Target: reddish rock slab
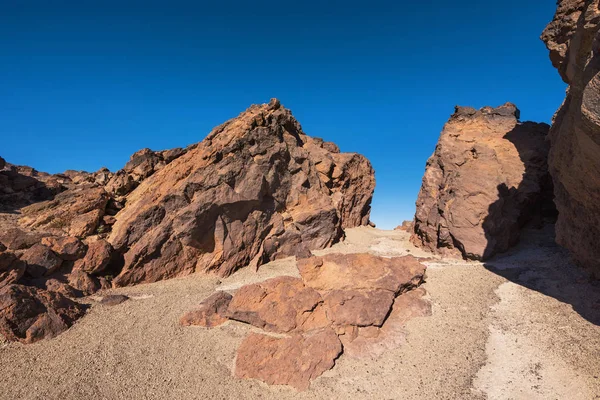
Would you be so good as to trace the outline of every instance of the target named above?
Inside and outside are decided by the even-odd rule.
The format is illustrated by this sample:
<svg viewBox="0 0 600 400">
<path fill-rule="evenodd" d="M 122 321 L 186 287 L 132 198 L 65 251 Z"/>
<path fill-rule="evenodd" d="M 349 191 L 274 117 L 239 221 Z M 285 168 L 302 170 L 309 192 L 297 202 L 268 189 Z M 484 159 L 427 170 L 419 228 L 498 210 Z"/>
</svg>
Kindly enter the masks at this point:
<svg viewBox="0 0 600 400">
<path fill-rule="evenodd" d="M 184 326 L 200 326 L 209 328 L 224 324 L 228 319 L 225 315 L 227 313 L 227 309 L 233 297 L 228 292 L 218 291 L 201 302 L 198 308 L 188 312 L 181 317 L 180 324 Z"/>
<path fill-rule="evenodd" d="M 254 333 L 250 334 L 242 343 L 237 352 L 235 375 L 241 378 L 255 378 L 272 385 L 289 385 L 299 390 L 309 389 L 310 381 L 318 377 L 335 365 L 335 361 L 342 352 L 342 345 L 336 334 L 330 329 L 323 329 L 302 335 L 298 334 L 288 338 L 280 338 Z"/>
<path fill-rule="evenodd" d="M 75 262 L 74 269 L 83 271 L 92 275 L 98 275 L 105 271 L 112 259 L 114 251 L 110 243 L 100 238 L 99 240 L 89 243 L 87 252 L 83 258 Z"/>
<path fill-rule="evenodd" d="M 392 307 L 395 295 L 393 291 L 383 290 L 360 291 L 350 290 L 337 290 L 329 293 L 324 299 L 325 308 L 328 319 L 335 325 L 342 326 L 350 325 L 355 326 L 381 326 L 384 322 Z"/>
<path fill-rule="evenodd" d="M 66 297 L 71 298 L 77 298 L 82 296 L 82 292 L 74 288 L 68 284 L 60 280 L 52 278 L 45 281 L 45 288 L 49 291 L 58 293 Z"/>
<path fill-rule="evenodd" d="M 83 242 L 81 242 L 77 237 L 44 237 L 41 242 L 44 245 L 48 247 L 62 259 L 66 261 L 74 261 L 84 256 L 86 252 L 86 248 Z"/>
<path fill-rule="evenodd" d="M 38 233 L 27 232 L 21 229 L 17 228 L 9 228 L 0 233 L 0 242 L 7 248 L 11 250 L 22 250 L 27 249 L 31 247 L 35 244 L 39 244 L 44 236 L 45 235 Z"/>
<path fill-rule="evenodd" d="M 27 266 L 26 272 L 30 277 L 39 278 L 43 276 L 47 276 L 55 272 L 61 267 L 63 260 L 59 257 L 49 248 L 41 244 L 36 244 L 24 252 L 21 258 L 22 261 L 26 262 Z"/>
<path fill-rule="evenodd" d="M 307 327 L 315 328 L 315 319 L 311 318 L 311 313 L 322 301 L 320 294 L 312 288 L 305 286 L 301 279 L 287 276 L 274 278 L 260 283 L 243 286 L 235 293 L 228 307 L 226 315 L 228 318 L 247 323 L 268 331 L 283 333 L 304 329 L 304 324 L 308 322 Z"/>
<path fill-rule="evenodd" d="M 390 313 L 384 324 L 380 327 L 373 326 L 363 327 L 348 330 L 339 336 L 343 344 L 345 355 L 354 358 L 361 358 L 378 357 L 382 355 L 387 351 L 399 347 L 405 343 L 407 334 L 405 328 L 406 324 L 410 319 L 418 317 L 431 316 L 431 302 L 423 298 L 426 293 L 423 288 L 418 288 L 401 295 L 397 297 Z"/>
<path fill-rule="evenodd" d="M 0 332 L 8 341 L 19 341 L 25 343 L 32 343 L 45 338 L 52 338 L 66 330 L 79 318 L 85 314 L 84 307 L 58 293 L 20 285 L 9 285 L 0 289 Z"/>
<path fill-rule="evenodd" d="M 426 268 L 423 264 L 419 263 L 417 259 L 411 256 L 388 258 L 380 257 L 364 253 L 359 254 L 331 254 L 321 257 L 314 257 L 298 260 L 298 268 L 306 285 L 324 293 L 337 290 L 387 290 L 397 294 L 415 287 L 423 282 Z"/>
</svg>

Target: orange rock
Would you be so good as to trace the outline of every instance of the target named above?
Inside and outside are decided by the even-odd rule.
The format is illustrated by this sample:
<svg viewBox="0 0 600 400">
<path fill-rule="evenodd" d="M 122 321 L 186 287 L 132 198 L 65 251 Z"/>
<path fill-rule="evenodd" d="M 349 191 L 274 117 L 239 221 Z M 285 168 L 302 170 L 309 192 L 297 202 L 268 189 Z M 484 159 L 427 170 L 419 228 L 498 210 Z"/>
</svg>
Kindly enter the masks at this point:
<svg viewBox="0 0 600 400">
<path fill-rule="evenodd" d="M 367 291 L 347 290 L 336 290 L 329 293 L 324 299 L 325 308 L 328 319 L 335 325 L 369 326 L 373 325 L 377 326 L 381 326 L 385 320 L 394 302 L 395 293 L 388 290 L 371 290 Z"/>
<path fill-rule="evenodd" d="M 109 242 L 100 238 L 99 240 L 89 243 L 87 252 L 85 253 L 85 257 L 76 261 L 74 265 L 74 269 L 83 271 L 93 275 L 96 275 L 104 272 L 111 262 L 113 254 L 113 249 Z"/>
<path fill-rule="evenodd" d="M 237 352 L 235 375 L 241 378 L 254 378 L 273 385 L 289 385 L 299 390 L 306 390 L 309 386 L 311 381 L 333 367 L 337 358 L 342 352 L 342 346 L 336 334 L 330 329 L 323 329 L 302 335 L 298 334 L 288 338 L 278 338 L 260 334 L 252 333 L 241 344 Z"/>
<path fill-rule="evenodd" d="M 80 240 L 75 237 L 44 237 L 41 242 L 44 245 L 48 247 L 62 259 L 66 261 L 74 261 L 85 255 L 86 251 L 85 245 Z"/>
</svg>

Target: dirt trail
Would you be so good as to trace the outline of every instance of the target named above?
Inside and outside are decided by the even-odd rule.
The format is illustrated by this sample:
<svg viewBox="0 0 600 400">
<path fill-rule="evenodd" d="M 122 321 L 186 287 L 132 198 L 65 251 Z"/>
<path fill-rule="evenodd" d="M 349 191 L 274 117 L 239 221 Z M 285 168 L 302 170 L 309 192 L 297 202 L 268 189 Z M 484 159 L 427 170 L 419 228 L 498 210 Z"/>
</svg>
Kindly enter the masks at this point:
<svg viewBox="0 0 600 400">
<path fill-rule="evenodd" d="M 241 285 L 279 275 L 298 275 L 293 258 L 264 265 L 257 274 L 246 269 L 226 279 L 200 275 L 112 291 L 129 295 L 133 299 L 114 307 L 105 307 L 94 303 L 87 315 L 70 330 L 56 338 L 32 345 L 8 344 L 0 347 L 0 399 L 339 399 L 589 399 L 600 398 L 600 290 L 578 277 L 564 252 L 552 244 L 547 230 L 528 233 L 526 244 L 487 264 L 449 260 L 430 261 L 426 287 L 433 305 L 433 316 L 408 321 L 406 343 L 378 358 L 358 360 L 342 356 L 333 369 L 314 381 L 309 391 L 298 393 L 288 387 L 269 387 L 257 381 L 236 379 L 231 374 L 236 348 L 251 328 L 233 321 L 213 330 L 178 326 L 178 317 L 217 289 L 233 291 Z M 406 232 L 357 228 L 348 231 L 347 240 L 324 252 L 369 252 L 390 256 L 406 254 L 426 255 L 408 243 Z"/>
</svg>

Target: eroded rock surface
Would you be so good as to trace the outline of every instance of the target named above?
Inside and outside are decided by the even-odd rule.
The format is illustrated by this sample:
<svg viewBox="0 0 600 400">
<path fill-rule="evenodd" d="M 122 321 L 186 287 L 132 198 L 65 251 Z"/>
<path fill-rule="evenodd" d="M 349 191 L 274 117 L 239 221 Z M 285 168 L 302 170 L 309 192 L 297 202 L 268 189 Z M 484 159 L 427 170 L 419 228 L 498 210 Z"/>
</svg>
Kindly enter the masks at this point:
<svg viewBox="0 0 600 400">
<path fill-rule="evenodd" d="M 200 326 L 209 328 L 217 326 L 222 324 L 228 320 L 226 316 L 228 307 L 233 297 L 228 292 L 218 291 L 203 301 L 197 309 L 187 312 L 180 320 L 180 324 L 184 326 Z"/>
<path fill-rule="evenodd" d="M 600 10 L 597 0 L 563 0 L 558 2 L 558 7 L 554 19 L 543 32 L 542 37 L 550 52 L 550 59 L 559 72 L 562 78 L 569 86 L 565 100 L 556 114 L 549 134 L 551 145 L 549 160 L 549 167 L 554 183 L 555 202 L 559 212 L 556 227 L 556 239 L 559 244 L 569 249 L 576 260 L 600 278 L 600 247 L 597 242 L 600 234 L 600 66 L 598 53 L 600 24 Z"/>
<path fill-rule="evenodd" d="M 443 129 L 435 151 L 428 161 L 417 203 L 412 242 L 435 252 L 475 259 L 486 259 L 496 253 L 505 251 L 518 241 L 520 229 L 531 217 L 546 212 L 545 208 L 551 208 L 551 181 L 548 174 L 547 161 L 549 146 L 547 139 L 548 125 L 529 122 L 519 123 L 519 110 L 512 104 L 508 103 L 497 108 L 485 107 L 480 110 L 459 106 Z"/>
<path fill-rule="evenodd" d="M 126 207 L 118 214 L 109 240 L 115 248 L 124 255 L 124 267 L 114 283 L 120 286 L 163 279 L 199 271 L 214 271 L 223 277 L 248 264 L 258 266 L 267 261 L 292 255 L 308 255 L 308 250 L 328 247 L 343 237 L 342 227 L 363 224 L 368 221 L 370 201 L 374 187 L 373 169 L 363 156 L 336 153 L 333 146 L 306 136 L 290 112 L 274 100 L 268 104 L 253 106 L 239 116 L 214 129 L 207 138 L 143 181 L 127 198 Z"/>
</svg>

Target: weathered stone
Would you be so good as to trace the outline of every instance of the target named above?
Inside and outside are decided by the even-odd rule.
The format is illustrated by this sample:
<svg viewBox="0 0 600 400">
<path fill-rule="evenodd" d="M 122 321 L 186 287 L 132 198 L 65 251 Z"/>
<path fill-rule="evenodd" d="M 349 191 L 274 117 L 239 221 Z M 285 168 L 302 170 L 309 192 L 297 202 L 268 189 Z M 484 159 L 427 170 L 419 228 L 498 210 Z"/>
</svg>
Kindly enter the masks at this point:
<svg viewBox="0 0 600 400">
<path fill-rule="evenodd" d="M 331 254 L 321 257 L 314 257 L 298 260 L 298 268 L 306 285 L 313 288 L 322 293 L 339 290 L 357 290 L 361 291 L 380 290 L 386 290 L 398 294 L 411 289 L 421 284 L 424 279 L 426 267 L 411 256 L 387 258 L 362 253 L 360 254 Z"/>
<path fill-rule="evenodd" d="M 237 353 L 235 375 L 241 378 L 254 378 L 273 385 L 289 385 L 299 390 L 306 390 L 309 386 L 311 381 L 333 367 L 337 358 L 342 352 L 342 346 L 336 334 L 330 328 L 301 335 L 297 334 L 289 338 L 278 338 L 260 334 L 252 333 L 241 344 Z"/>
<path fill-rule="evenodd" d="M 84 307 L 57 293 L 20 285 L 8 285 L 0 289 L 0 332 L 8 341 L 19 341 L 25 343 L 31 343 L 46 338 L 51 338 L 64 331 L 72 325 L 74 321 L 84 315 Z"/>
<path fill-rule="evenodd" d="M 52 200 L 31 205 L 22 209 L 23 216 L 20 220 L 21 225 L 28 228 L 42 229 L 57 235 L 65 235 L 83 237 L 94 234 L 102 219 L 109 197 L 102 187 L 94 185 L 84 184 L 75 187 L 59 194 Z"/>
<path fill-rule="evenodd" d="M 35 244 L 40 243 L 44 235 L 39 233 L 27 232 L 21 229 L 17 228 L 8 228 L 4 232 L 0 232 L 0 242 L 7 248 L 11 250 L 22 250 L 27 249 L 31 247 Z"/>
<path fill-rule="evenodd" d="M 497 108 L 484 107 L 480 110 L 466 107 L 458 107 L 444 128 L 434 153 L 428 161 L 417 203 L 412 243 L 435 252 L 475 259 L 486 259 L 496 253 L 505 251 L 518 241 L 520 229 L 533 215 L 541 213 L 544 201 L 551 201 L 551 183 L 547 168 L 548 144 L 546 140 L 548 125 L 529 122 L 519 123 L 519 110 L 512 104 L 508 103 Z"/>
<path fill-rule="evenodd" d="M 74 266 L 74 270 L 80 270 L 93 275 L 98 275 L 105 271 L 110 264 L 113 256 L 113 248 L 106 240 L 100 239 L 89 243 L 85 257 L 76 261 Z"/>
<path fill-rule="evenodd" d="M 100 300 L 100 304 L 107 306 L 115 306 L 124 302 L 128 300 L 129 298 L 128 296 L 115 294 L 116 295 L 109 295 L 105 296 Z"/>
<path fill-rule="evenodd" d="M 48 247 L 62 259 L 66 261 L 74 261 L 84 256 L 86 252 L 86 247 L 80 240 L 74 237 L 44 237 L 41 242 L 44 245 Z"/>
<path fill-rule="evenodd" d="M 218 291 L 202 301 L 198 308 L 188 312 L 181 317 L 180 324 L 184 326 L 200 326 L 210 328 L 223 324 L 228 320 L 226 316 L 227 309 L 231 301 L 232 297 L 228 292 Z"/>
<path fill-rule="evenodd" d="M 329 246 L 343 237 L 342 228 L 368 223 L 369 206 L 374 186 L 373 169 L 363 156 L 331 153 L 323 142 L 307 137 L 291 113 L 274 100 L 268 104 L 253 106 L 236 118 L 214 129 L 206 139 L 146 178 L 128 195 L 126 206 L 118 215 L 109 239 L 115 249 L 124 255 L 124 268 L 114 281 L 117 286 L 154 281 L 199 271 L 215 271 L 222 276 L 227 276 L 239 268 L 250 264 L 256 267 L 270 260 L 298 254 L 306 256 L 309 249 L 317 249 Z M 325 169 L 315 166 L 331 162 L 333 167 Z M 141 167 L 140 176 L 146 175 L 147 167 Z"/>
<path fill-rule="evenodd" d="M 367 291 L 345 290 L 336 290 L 329 293 L 324 299 L 325 308 L 328 319 L 335 325 L 342 326 L 350 325 L 355 326 L 381 326 L 384 322 L 391 309 L 394 302 L 395 293 L 388 290 L 373 290 Z"/>
<path fill-rule="evenodd" d="M 26 271 L 29 276 L 36 278 L 49 275 L 58 270 L 61 266 L 63 261 L 49 248 L 41 244 L 36 244 L 24 252 L 21 258 L 22 261 L 26 262 L 27 266 Z"/>
<path fill-rule="evenodd" d="M 15 254 L 8 252 L 0 252 L 0 288 L 10 284 L 14 284 L 18 282 L 23 276 L 25 272 L 26 268 L 26 263 L 18 259 L 18 258 Z"/>
<path fill-rule="evenodd" d="M 286 276 L 270 279 L 260 283 L 243 286 L 235 293 L 228 306 L 226 314 L 228 318 L 244 322 L 268 331 L 284 333 L 304 329 L 304 324 L 309 320 L 308 328 L 315 329 L 314 319 L 309 319 L 311 312 L 323 301 L 318 292 L 311 288 L 305 286 L 301 279 Z"/>
<path fill-rule="evenodd" d="M 600 12 L 597 1 L 575 0 L 563 0 L 559 2 L 555 17 L 542 34 L 542 38 L 550 51 L 550 59 L 559 72 L 562 78 L 569 86 L 565 100 L 555 116 L 549 136 L 551 144 L 549 159 L 549 169 L 554 182 L 555 201 L 558 211 L 558 220 L 556 224 L 556 239 L 559 244 L 570 250 L 575 260 L 600 279 L 600 246 L 597 241 L 600 236 L 600 57 L 598 53 L 600 25 Z"/>
<path fill-rule="evenodd" d="M 84 294 L 80 291 L 75 289 L 66 283 L 55 278 L 51 278 L 46 280 L 44 284 L 45 284 L 45 289 L 51 292 L 55 292 L 69 298 L 77 298 Z"/>
<path fill-rule="evenodd" d="M 75 289 L 80 291 L 87 296 L 96 292 L 102 288 L 100 282 L 96 278 L 85 272 L 81 270 L 73 270 L 68 276 L 68 284 Z"/>
</svg>

